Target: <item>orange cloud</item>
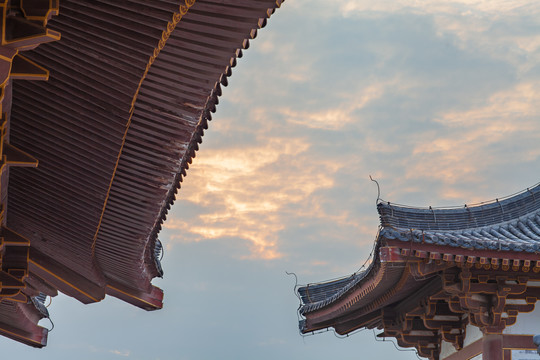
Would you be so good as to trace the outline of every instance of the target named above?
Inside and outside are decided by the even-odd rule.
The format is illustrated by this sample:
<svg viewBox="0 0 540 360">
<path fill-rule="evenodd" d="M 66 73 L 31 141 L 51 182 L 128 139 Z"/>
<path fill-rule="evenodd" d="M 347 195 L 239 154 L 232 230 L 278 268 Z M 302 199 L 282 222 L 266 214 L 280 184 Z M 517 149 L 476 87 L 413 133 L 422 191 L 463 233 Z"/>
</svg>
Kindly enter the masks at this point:
<svg viewBox="0 0 540 360">
<path fill-rule="evenodd" d="M 326 217 L 312 195 L 316 190 L 332 188 L 334 182 L 332 175 L 341 165 L 325 160 L 321 160 L 315 163 L 305 155 L 311 145 L 302 139 L 270 138 L 255 146 L 205 151 L 203 156 L 197 157 L 197 164 L 190 171 L 189 179 L 182 188 L 182 200 L 205 206 L 205 212 L 195 218 L 181 219 L 172 214 L 164 227 L 176 231 L 172 238 L 176 241 L 182 241 L 183 234 L 188 233 L 195 236 L 196 241 L 224 238 L 239 238 L 249 243 L 250 258 L 273 259 L 283 256 L 279 249 L 279 232 L 284 229 L 284 223 L 291 210 L 291 205 L 304 216 L 315 217 Z M 329 215 L 336 217 L 343 215 Z"/>
</svg>

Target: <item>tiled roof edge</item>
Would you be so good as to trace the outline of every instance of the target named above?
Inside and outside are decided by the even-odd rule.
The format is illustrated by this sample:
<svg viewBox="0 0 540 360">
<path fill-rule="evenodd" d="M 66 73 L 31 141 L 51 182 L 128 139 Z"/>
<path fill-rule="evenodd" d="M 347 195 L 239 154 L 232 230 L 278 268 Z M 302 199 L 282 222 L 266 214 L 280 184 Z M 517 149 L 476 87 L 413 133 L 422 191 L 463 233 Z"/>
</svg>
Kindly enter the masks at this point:
<svg viewBox="0 0 540 360">
<path fill-rule="evenodd" d="M 430 230 L 454 230 L 478 228 L 511 221 L 540 210 L 540 183 L 535 186 L 503 199 L 496 199 L 490 202 L 465 206 L 457 208 L 430 208 L 409 207 L 388 202 L 380 201 L 377 206 L 382 227 L 388 227 Z"/>
</svg>

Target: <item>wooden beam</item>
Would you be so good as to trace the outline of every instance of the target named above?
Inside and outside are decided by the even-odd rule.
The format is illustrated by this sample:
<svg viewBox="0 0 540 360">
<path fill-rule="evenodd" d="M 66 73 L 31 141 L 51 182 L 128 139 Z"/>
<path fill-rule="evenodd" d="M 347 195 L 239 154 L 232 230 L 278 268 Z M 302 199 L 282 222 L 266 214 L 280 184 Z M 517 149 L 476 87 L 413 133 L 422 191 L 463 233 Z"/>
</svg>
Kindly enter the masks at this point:
<svg viewBox="0 0 540 360">
<path fill-rule="evenodd" d="M 31 60 L 19 54 L 17 54 L 12 61 L 11 76 L 12 79 L 33 80 L 40 80 L 47 81 L 49 77 L 49 71 L 43 67 Z"/>
<path fill-rule="evenodd" d="M 511 350 L 513 349 L 536 350 L 537 346 L 533 342 L 533 335 L 493 334 L 491 335 L 487 335 L 480 339 L 465 347 L 461 350 L 446 357 L 440 360 L 468 360 L 478 355 L 482 354 L 483 359 L 496 360 L 511 360 Z"/>
</svg>

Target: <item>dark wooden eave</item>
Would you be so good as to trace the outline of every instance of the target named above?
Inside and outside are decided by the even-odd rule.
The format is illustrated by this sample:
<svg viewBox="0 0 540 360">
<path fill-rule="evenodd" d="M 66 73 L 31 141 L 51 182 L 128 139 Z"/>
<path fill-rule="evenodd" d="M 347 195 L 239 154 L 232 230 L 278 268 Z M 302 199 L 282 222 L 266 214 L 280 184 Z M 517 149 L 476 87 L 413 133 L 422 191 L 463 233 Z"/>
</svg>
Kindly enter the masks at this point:
<svg viewBox="0 0 540 360">
<path fill-rule="evenodd" d="M 12 142 L 40 160 L 38 171 L 13 171 L 9 189 L 9 224 L 32 241 L 31 264 L 61 290 L 85 302 L 99 301 L 108 293 L 147 309 L 161 308 L 162 291 L 151 286 L 151 279 L 159 275 L 154 252 L 158 232 L 196 150 L 221 94 L 221 88 L 242 50 L 279 4 L 274 1 L 113 1 L 64 0 L 59 15 L 49 22 L 49 27 L 63 33 L 63 40 L 35 50 L 27 57 L 50 70 L 50 81 L 32 86 L 17 83 L 14 90 L 13 121 L 10 131 Z M 59 275 L 62 267 L 73 275 Z"/>
<path fill-rule="evenodd" d="M 0 4 L 5 27 L 15 29 L 1 39 L 0 83 L 3 99 L 2 152 L 2 200 L 0 212 L 3 233 L 14 233 L 24 239 L 23 247 L 6 242 L 2 251 L 6 273 L 0 296 L 11 297 L 7 308 L 0 297 L 0 333 L 33 346 L 45 346 L 47 329 L 36 326 L 43 313 L 28 301 L 44 294 L 55 296 L 58 290 L 85 303 L 101 301 L 107 293 L 147 310 L 162 308 L 163 291 L 150 283 L 153 278 L 162 274 L 157 255 L 158 233 L 196 151 L 218 102 L 218 98 L 239 57 L 282 0 L 175 1 L 111 0 L 63 0 L 59 9 L 58 1 L 26 0 L 22 2 L 2 0 Z M 19 311 L 33 314 L 29 322 L 11 315 Z M 15 167 L 39 165 L 38 169 L 19 170 Z M 62 32 L 62 40 L 36 48 L 41 43 L 58 40 Z M 48 80 L 29 84 L 18 80 Z"/>
</svg>

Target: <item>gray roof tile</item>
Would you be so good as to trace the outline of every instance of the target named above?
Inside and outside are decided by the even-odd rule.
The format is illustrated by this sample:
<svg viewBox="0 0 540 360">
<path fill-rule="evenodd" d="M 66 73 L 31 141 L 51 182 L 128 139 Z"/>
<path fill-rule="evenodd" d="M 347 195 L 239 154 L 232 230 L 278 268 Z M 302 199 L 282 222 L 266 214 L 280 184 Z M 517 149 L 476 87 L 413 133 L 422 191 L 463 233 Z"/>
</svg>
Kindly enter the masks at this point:
<svg viewBox="0 0 540 360">
<path fill-rule="evenodd" d="M 466 206 L 462 208 L 446 209 L 424 209 L 407 207 L 382 202 L 377 205 L 382 227 L 379 237 L 404 241 L 426 242 L 431 244 L 478 249 L 484 249 L 533 252 L 540 251 L 540 184 L 533 188 L 506 199 L 476 206 Z"/>
</svg>

